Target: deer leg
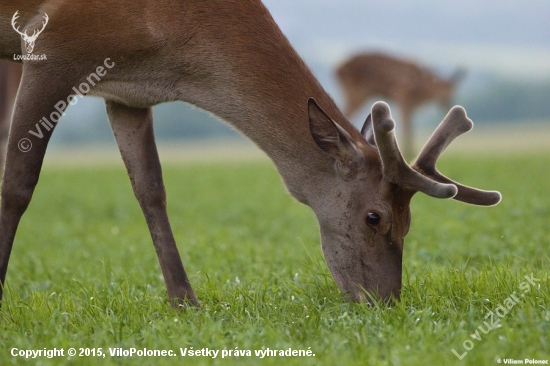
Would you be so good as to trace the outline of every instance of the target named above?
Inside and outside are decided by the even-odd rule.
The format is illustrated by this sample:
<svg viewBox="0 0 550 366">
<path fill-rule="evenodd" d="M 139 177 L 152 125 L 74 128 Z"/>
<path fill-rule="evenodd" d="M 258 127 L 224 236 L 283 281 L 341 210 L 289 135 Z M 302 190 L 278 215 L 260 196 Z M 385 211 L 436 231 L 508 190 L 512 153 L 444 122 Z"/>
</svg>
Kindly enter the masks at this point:
<svg viewBox="0 0 550 366">
<path fill-rule="evenodd" d="M 14 103 L 21 77 L 21 65 L 17 64 L 9 63 L 6 61 L 2 61 L 5 67 L 0 67 L 0 72 L 5 74 L 0 76 L 0 81 L 5 85 L 0 85 L 0 89 L 4 86 L 4 90 L 0 90 L 3 95 L 0 95 L 0 177 L 2 173 L 4 166 L 11 117 Z"/>
<path fill-rule="evenodd" d="M 8 142 L 5 167 L 2 183 L 0 211 L 0 300 L 2 299 L 4 282 L 15 235 L 21 217 L 27 208 L 38 180 L 48 142 L 56 123 L 50 123 L 47 128 L 39 122 L 44 117 L 53 122 L 61 116 L 62 109 L 56 110 L 56 105 L 61 101 L 66 101 L 71 91 L 71 82 L 61 74 L 66 69 L 61 65 L 42 64 L 38 67 L 31 63 L 24 66 L 22 86 L 16 101 Z M 35 135 L 29 132 L 33 131 Z"/>
<path fill-rule="evenodd" d="M 183 266 L 170 225 L 166 208 L 166 195 L 163 183 L 161 167 L 154 138 L 152 112 L 152 108 L 131 108 L 112 101 L 106 101 L 106 107 L 115 138 L 128 172 L 136 198 L 139 202 L 147 222 L 150 231 L 167 288 L 169 298 L 173 306 L 177 307 L 187 300 L 198 307 L 199 303 L 190 283 Z"/>
<path fill-rule="evenodd" d="M 406 160 L 412 160 L 414 153 L 414 139 L 412 127 L 412 108 L 406 105 L 400 105 L 401 116 L 402 120 L 403 142 L 403 146 L 402 150 Z"/>
<path fill-rule="evenodd" d="M 8 116 L 10 112 L 5 112 L 5 118 L 0 118 L 0 175 L 2 174 L 4 167 L 5 157 L 7 148 L 7 144 L 9 131 L 9 122 L 10 118 Z M 10 109 L 11 111 L 11 106 L 4 106 Z"/>
</svg>

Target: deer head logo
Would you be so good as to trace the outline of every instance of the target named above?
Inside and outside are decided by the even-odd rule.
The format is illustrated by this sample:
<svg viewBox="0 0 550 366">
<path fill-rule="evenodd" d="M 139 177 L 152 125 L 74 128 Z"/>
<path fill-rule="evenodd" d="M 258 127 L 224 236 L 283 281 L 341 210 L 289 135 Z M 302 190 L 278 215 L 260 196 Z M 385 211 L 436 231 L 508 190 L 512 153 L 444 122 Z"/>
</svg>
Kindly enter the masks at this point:
<svg viewBox="0 0 550 366">
<path fill-rule="evenodd" d="M 19 27 L 16 27 L 16 21 L 19 16 L 17 10 L 12 19 L 11 23 L 13 28 L 16 32 L 20 34 L 25 43 L 26 47 L 27 53 L 32 53 L 35 46 L 36 40 L 45 28 L 49 20 L 48 15 L 44 12 L 44 20 L 42 23 L 42 28 L 39 30 L 34 30 L 32 36 L 28 36 L 26 28 L 23 33 L 19 29 Z"/>
</svg>

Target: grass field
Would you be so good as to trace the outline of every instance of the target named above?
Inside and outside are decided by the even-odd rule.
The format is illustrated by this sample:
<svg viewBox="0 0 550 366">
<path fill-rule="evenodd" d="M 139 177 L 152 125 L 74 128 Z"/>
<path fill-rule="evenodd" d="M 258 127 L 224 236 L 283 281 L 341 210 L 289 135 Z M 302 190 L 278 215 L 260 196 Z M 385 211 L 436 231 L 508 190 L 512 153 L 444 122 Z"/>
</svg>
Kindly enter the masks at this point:
<svg viewBox="0 0 550 366">
<path fill-rule="evenodd" d="M 25 364 L 58 365 L 67 364 L 148 365 L 153 364 L 226 365 L 356 365 L 371 364 L 404 365 L 497 364 L 497 359 L 550 359 L 550 324 L 549 259 L 550 235 L 549 152 L 538 153 L 469 155 L 451 154 L 441 160 L 440 169 L 453 178 L 472 185 L 501 191 L 504 198 L 498 207 L 483 208 L 417 195 L 412 204 L 412 226 L 405 245 L 402 301 L 391 308 L 382 304 L 373 307 L 345 302 L 332 279 L 321 254 L 317 223 L 310 209 L 291 200 L 271 164 L 264 159 L 170 163 L 164 167 L 170 217 L 181 254 L 203 309 L 175 313 L 169 306 L 152 242 L 122 164 L 69 166 L 46 164 L 31 204 L 20 225 L 10 263 L 5 300 L 0 311 L 0 365 Z M 38 358 L 27 361 L 11 355 L 11 349 L 65 349 L 65 356 L 69 348 L 101 348 L 106 357 Z M 179 357 L 110 357 L 109 348 L 173 350 Z M 252 357 L 180 357 L 180 348 L 199 350 L 251 350 Z M 254 350 L 311 350 L 315 357 L 255 357 Z M 486 334 L 479 330 L 491 310 L 500 322 Z M 499 319 L 501 303 L 510 307 L 509 312 Z M 518 300 L 513 306 L 505 300 L 515 293 Z M 534 277 L 533 284 L 526 282 L 525 275 Z M 461 362 L 452 350 L 463 357 Z"/>
</svg>

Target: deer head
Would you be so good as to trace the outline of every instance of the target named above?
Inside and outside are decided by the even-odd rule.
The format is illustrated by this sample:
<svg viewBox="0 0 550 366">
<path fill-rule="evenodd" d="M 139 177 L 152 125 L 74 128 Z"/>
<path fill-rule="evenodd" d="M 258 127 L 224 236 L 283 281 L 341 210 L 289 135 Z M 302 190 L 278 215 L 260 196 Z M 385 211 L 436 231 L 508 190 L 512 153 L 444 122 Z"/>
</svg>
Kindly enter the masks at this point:
<svg viewBox="0 0 550 366">
<path fill-rule="evenodd" d="M 466 69 L 462 68 L 457 68 L 453 73 L 448 79 L 444 79 L 434 78 L 431 84 L 431 88 L 432 98 L 438 101 L 440 106 L 445 109 L 451 108 L 453 104 L 453 99 L 456 93 L 456 90 L 461 81 L 465 78 L 466 73 Z"/>
<path fill-rule="evenodd" d="M 388 104 L 381 102 L 374 104 L 360 134 L 348 132 L 330 118 L 311 98 L 309 104 L 309 118 L 311 134 L 317 145 L 334 160 L 334 170 L 318 199 L 308 203 L 315 211 L 320 225 L 322 248 L 328 266 L 338 286 L 355 301 L 370 301 L 371 296 L 387 299 L 400 297 L 402 270 L 402 258 L 404 239 L 409 229 L 411 218 L 409 206 L 411 199 L 416 192 L 421 192 L 436 198 L 451 198 L 471 204 L 487 206 L 496 205 L 501 199 L 500 193 L 492 191 L 482 191 L 456 183 L 439 173 L 435 166 L 437 159 L 453 139 L 472 128 L 473 124 L 462 107 L 453 107 L 428 141 L 413 164 L 409 166 L 402 157 L 394 133 L 394 124 Z"/>
<path fill-rule="evenodd" d="M 49 18 L 47 14 L 44 14 L 44 20 L 42 23 L 42 28 L 39 30 L 34 30 L 32 35 L 30 37 L 27 33 L 27 29 L 22 33 L 16 25 L 16 21 L 18 18 L 18 11 L 12 16 L 12 26 L 15 31 L 20 34 L 25 43 L 27 53 L 32 53 L 34 49 L 36 40 L 45 28 L 48 22 Z"/>
</svg>

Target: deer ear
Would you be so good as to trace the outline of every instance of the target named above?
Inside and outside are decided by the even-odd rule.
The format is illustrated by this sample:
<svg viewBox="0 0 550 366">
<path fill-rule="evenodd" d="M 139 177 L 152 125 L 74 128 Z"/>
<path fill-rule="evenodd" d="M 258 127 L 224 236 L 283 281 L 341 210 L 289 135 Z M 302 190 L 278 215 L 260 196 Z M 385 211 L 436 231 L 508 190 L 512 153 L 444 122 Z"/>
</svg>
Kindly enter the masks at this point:
<svg viewBox="0 0 550 366">
<path fill-rule="evenodd" d="M 361 134 L 365 139 L 371 146 L 376 147 L 376 145 L 372 123 L 372 118 L 371 114 L 369 114 L 361 130 Z"/>
<path fill-rule="evenodd" d="M 308 102 L 308 110 L 310 131 L 314 141 L 323 151 L 332 157 L 342 166 L 351 168 L 354 163 L 363 156 L 357 146 L 348 132 L 343 129 L 340 125 L 335 122 L 321 109 L 313 98 L 310 98 Z"/>
</svg>

